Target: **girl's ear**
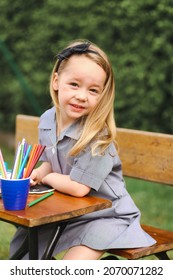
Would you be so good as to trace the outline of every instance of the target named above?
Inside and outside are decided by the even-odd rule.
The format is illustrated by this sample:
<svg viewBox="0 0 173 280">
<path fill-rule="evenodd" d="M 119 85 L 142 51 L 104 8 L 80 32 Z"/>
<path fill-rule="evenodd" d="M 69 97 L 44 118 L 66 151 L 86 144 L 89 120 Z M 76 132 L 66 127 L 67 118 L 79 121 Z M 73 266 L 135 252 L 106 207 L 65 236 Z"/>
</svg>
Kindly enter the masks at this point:
<svg viewBox="0 0 173 280">
<path fill-rule="evenodd" d="M 59 90 L 58 89 L 58 73 L 54 73 L 53 83 L 52 84 L 54 92 L 55 91 Z"/>
</svg>

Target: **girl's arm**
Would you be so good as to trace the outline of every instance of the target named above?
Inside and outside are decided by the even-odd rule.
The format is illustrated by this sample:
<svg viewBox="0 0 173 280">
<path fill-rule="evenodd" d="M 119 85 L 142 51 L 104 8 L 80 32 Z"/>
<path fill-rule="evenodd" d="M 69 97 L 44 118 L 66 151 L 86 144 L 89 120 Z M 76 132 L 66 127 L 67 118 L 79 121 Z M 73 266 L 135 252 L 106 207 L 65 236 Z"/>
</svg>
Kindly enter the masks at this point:
<svg viewBox="0 0 173 280">
<path fill-rule="evenodd" d="M 77 197 L 82 197 L 88 194 L 91 188 L 87 186 L 72 180 L 71 179 L 69 175 L 67 175 L 56 173 L 50 173 L 43 178 L 42 179 L 42 183 L 49 185 L 50 185 L 55 189 L 63 193 L 64 193 Z"/>
<path fill-rule="evenodd" d="M 39 167 L 33 170 L 30 177 L 31 179 L 31 185 L 36 185 L 36 184 L 41 182 L 42 181 L 42 177 L 43 178 L 48 174 L 52 172 L 51 165 L 49 162 L 43 162 Z"/>
</svg>

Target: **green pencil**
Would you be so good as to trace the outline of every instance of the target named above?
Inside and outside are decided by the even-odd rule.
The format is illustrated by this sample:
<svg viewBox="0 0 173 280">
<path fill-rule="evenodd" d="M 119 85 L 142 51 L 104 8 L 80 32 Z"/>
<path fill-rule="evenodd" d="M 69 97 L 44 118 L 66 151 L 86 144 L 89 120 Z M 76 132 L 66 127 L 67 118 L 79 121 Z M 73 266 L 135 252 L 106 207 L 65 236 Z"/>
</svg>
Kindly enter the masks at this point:
<svg viewBox="0 0 173 280">
<path fill-rule="evenodd" d="M 30 207 L 36 204 L 50 196 L 54 194 L 54 191 L 50 192 L 33 201 L 28 204 L 28 207 Z"/>
</svg>

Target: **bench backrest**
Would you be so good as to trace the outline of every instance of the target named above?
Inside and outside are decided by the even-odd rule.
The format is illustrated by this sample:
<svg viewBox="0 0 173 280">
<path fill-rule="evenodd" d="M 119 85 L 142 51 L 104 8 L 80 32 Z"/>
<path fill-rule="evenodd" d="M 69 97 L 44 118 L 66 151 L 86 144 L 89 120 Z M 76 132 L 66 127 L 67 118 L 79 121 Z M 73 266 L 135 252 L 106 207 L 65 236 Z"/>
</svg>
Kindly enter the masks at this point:
<svg viewBox="0 0 173 280">
<path fill-rule="evenodd" d="M 117 139 L 120 149 L 120 155 L 123 165 L 123 173 L 127 176 L 165 184 L 173 185 L 173 136 L 171 135 L 159 133 L 142 131 L 120 128 L 118 128 L 117 135 Z"/>
<path fill-rule="evenodd" d="M 15 147 L 17 147 L 18 142 L 20 142 L 24 137 L 28 143 L 32 145 L 38 143 L 38 131 L 39 117 L 34 116 L 22 115 L 17 115 L 16 118 L 16 124 L 15 143 Z"/>
<path fill-rule="evenodd" d="M 123 167 L 123 172 L 124 176 L 132 177 L 165 184 L 173 185 L 173 137 L 172 135 L 150 132 L 129 129 L 121 128 L 117 128 L 117 140 L 119 147 L 119 152 Z M 24 138 L 31 144 L 38 143 L 38 129 L 39 117 L 22 115 L 17 115 L 16 120 L 16 144 Z"/>
</svg>

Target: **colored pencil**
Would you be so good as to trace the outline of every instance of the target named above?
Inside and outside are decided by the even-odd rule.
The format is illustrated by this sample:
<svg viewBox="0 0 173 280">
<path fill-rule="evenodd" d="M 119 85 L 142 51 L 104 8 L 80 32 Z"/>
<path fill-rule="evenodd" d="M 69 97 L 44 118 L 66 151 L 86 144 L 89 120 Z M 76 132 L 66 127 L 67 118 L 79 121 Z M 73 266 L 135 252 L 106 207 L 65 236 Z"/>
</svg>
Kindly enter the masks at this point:
<svg viewBox="0 0 173 280">
<path fill-rule="evenodd" d="M 7 174 L 4 162 L 3 156 L 0 148 L 0 167 L 2 175 L 3 178 L 7 178 Z"/>
<path fill-rule="evenodd" d="M 21 144 L 19 144 L 16 155 L 14 163 L 14 167 L 13 167 L 11 179 L 16 179 L 17 175 L 17 172 L 20 158 L 21 146 Z"/>
<path fill-rule="evenodd" d="M 28 204 L 28 207 L 30 207 L 36 204 L 45 199 L 54 194 L 54 191 L 50 192 L 33 201 Z"/>
<path fill-rule="evenodd" d="M 25 155 L 21 165 L 20 168 L 19 173 L 18 171 L 17 179 L 20 179 L 23 173 L 24 169 L 25 166 L 29 156 L 30 151 L 32 147 L 30 144 L 28 147 Z"/>
<path fill-rule="evenodd" d="M 28 175 L 29 174 L 30 175 L 32 171 L 38 162 L 38 161 L 42 154 L 45 148 L 45 146 L 38 145 L 37 150 L 34 156 L 33 161 L 32 160 L 30 167 Z"/>
<path fill-rule="evenodd" d="M 26 178 L 30 176 L 34 168 L 38 162 L 40 157 L 42 154 L 45 148 L 46 147 L 39 144 L 34 144 L 33 148 L 32 146 L 27 144 L 25 139 L 23 138 L 21 144 L 19 141 L 15 156 L 11 175 L 10 179 L 15 179 Z M 3 178 L 7 178 L 7 175 L 1 150 L 0 151 L 0 168 L 2 175 Z"/>
<path fill-rule="evenodd" d="M 19 172 L 24 156 L 24 152 L 25 140 L 23 137 L 21 144 L 21 149 L 19 159 L 18 167 L 17 174 Z"/>
<path fill-rule="evenodd" d="M 23 178 L 26 178 L 30 176 L 34 168 L 38 162 L 38 161 L 42 154 L 45 148 L 46 147 L 38 144 L 36 144 L 31 152 L 31 154 L 27 165 L 24 173 Z"/>
</svg>

